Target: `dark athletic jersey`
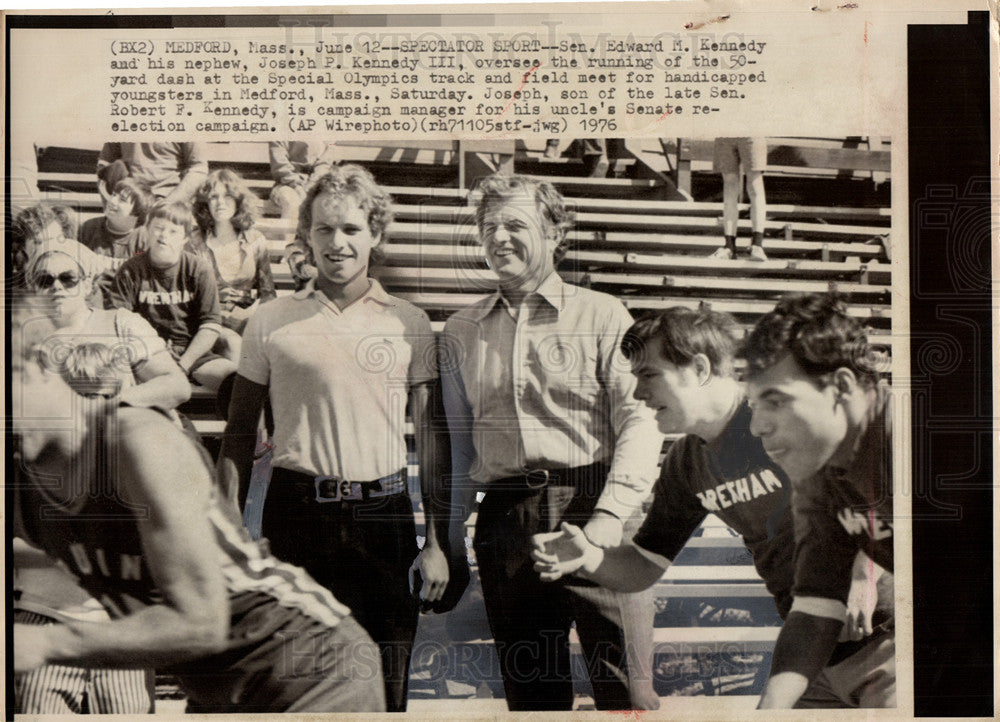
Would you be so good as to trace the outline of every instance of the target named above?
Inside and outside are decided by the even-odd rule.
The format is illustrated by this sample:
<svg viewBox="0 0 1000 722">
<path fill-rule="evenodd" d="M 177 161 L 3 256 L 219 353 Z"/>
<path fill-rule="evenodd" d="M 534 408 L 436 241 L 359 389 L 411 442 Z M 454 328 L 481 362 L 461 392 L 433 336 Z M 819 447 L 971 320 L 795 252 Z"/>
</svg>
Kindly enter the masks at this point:
<svg viewBox="0 0 1000 722">
<path fill-rule="evenodd" d="M 323 639 L 350 611 L 299 568 L 276 560 L 262 545 L 251 540 L 214 488 L 204 504 L 218 547 L 218 563 L 224 574 L 229 594 L 231 621 L 227 648 L 219 653 L 180 664 L 166 671 L 176 674 L 190 699 L 201 706 L 236 706 L 241 711 L 282 711 L 324 679 L 325 665 L 329 663 Z M 136 517 L 143 513 L 141 507 L 130 507 L 114 491 L 114 444 L 106 443 L 98 445 L 93 474 L 79 496 L 84 502 L 72 509 L 58 506 L 37 487 L 38 481 L 16 485 L 20 519 L 27 537 L 54 558 L 64 561 L 89 593 L 102 602 L 112 617 L 121 617 L 162 601 L 145 562 Z M 102 439 L 112 439 L 116 436 L 107 419 L 93 431 Z M 296 678 L 289 680 L 287 666 L 294 658 Z M 213 469 L 202 446 L 196 445 L 209 470 Z"/>
<path fill-rule="evenodd" d="M 147 319 L 157 332 L 179 356 L 186 348 L 201 326 L 208 324 L 221 325 L 221 316 L 219 298 L 214 272 L 206 262 L 190 253 L 182 252 L 179 263 L 167 269 L 154 268 L 145 252 L 128 259 L 117 272 L 111 293 L 112 306 L 134 311 Z"/>
<path fill-rule="evenodd" d="M 672 560 L 708 513 L 713 513 L 741 535 L 753 556 L 755 566 L 771 594 L 782 617 L 786 615 L 791 603 L 794 543 L 789 494 L 790 484 L 784 473 L 767 455 L 759 439 L 750 434 L 751 410 L 744 400 L 719 438 L 711 445 L 695 435 L 684 436 L 670 447 L 654 489 L 654 498 L 649 514 L 633 541 L 640 546 Z"/>
<path fill-rule="evenodd" d="M 867 427 L 859 439 L 852 459 L 847 468 L 827 466 L 800 487 L 796 485 L 792 495 L 797 547 L 796 596 L 810 596 L 846 600 L 853 561 L 859 548 L 887 571 L 893 571 L 893 525 L 891 422 L 888 387 L 881 385 L 876 388 L 874 401 L 867 418 Z"/>
</svg>

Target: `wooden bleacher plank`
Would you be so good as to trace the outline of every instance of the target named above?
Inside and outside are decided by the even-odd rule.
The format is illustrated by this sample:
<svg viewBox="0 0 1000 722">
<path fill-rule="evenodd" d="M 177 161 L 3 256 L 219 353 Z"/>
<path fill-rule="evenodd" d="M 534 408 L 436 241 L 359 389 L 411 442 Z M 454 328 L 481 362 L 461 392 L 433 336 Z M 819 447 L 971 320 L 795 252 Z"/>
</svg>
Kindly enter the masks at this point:
<svg viewBox="0 0 1000 722">
<path fill-rule="evenodd" d="M 567 199 L 567 206 L 575 212 L 604 213 L 611 212 L 624 214 L 722 217 L 722 202 L 702 202 L 616 199 L 576 197 Z M 888 225 L 891 219 L 891 210 L 887 208 L 862 208 L 811 206 L 804 206 L 788 204 L 768 204 L 767 211 L 768 217 L 823 219 L 860 222 L 870 225 Z M 397 217 L 410 218 L 422 218 L 429 216 L 436 220 L 444 220 L 452 222 L 470 220 L 474 215 L 474 207 L 440 207 L 404 206 L 396 209 Z M 738 208 L 741 213 L 749 212 L 749 204 L 741 203 Z"/>
</svg>

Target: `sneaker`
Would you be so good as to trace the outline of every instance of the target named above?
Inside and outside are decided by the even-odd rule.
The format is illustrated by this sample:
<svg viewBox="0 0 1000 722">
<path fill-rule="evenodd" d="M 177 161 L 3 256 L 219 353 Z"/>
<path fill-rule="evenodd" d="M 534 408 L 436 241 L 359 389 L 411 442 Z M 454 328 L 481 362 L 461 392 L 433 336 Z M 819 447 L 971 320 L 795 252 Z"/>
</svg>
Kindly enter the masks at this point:
<svg viewBox="0 0 1000 722">
<path fill-rule="evenodd" d="M 727 247 L 721 247 L 708 257 L 709 259 L 720 260 L 733 260 L 735 256 L 734 252 Z"/>
<path fill-rule="evenodd" d="M 749 253 L 749 260 L 763 262 L 768 260 L 767 256 L 762 246 L 756 245 L 751 245 Z"/>
</svg>

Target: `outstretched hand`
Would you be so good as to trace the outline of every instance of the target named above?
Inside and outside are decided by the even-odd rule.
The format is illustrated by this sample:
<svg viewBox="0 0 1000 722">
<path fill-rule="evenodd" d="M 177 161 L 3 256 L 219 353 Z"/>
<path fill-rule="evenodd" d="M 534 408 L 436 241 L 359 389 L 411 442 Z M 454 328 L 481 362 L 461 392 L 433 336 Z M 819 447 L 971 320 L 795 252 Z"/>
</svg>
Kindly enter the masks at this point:
<svg viewBox="0 0 1000 722">
<path fill-rule="evenodd" d="M 559 531 L 533 535 L 532 557 L 535 561 L 534 568 L 540 574 L 540 578 L 545 581 L 555 581 L 564 576 L 576 573 L 580 571 L 593 572 L 600 563 L 601 550 L 589 541 L 583 531 L 578 526 L 563 522 Z"/>
</svg>

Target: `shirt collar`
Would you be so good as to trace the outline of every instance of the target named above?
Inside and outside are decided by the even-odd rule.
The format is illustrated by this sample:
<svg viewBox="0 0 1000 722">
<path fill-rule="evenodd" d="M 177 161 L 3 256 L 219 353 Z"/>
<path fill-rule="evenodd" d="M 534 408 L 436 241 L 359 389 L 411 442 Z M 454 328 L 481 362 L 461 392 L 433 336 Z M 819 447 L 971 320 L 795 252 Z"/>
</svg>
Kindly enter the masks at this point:
<svg viewBox="0 0 1000 722">
<path fill-rule="evenodd" d="M 388 294 L 378 280 L 370 278 L 370 285 L 368 290 L 347 308 L 371 301 L 383 306 L 390 306 L 394 305 Z M 315 288 L 315 278 L 310 278 L 303 288 L 293 294 L 293 298 L 301 301 L 313 298 L 326 305 L 333 305 L 326 297 Z"/>
<path fill-rule="evenodd" d="M 558 312 L 562 311 L 565 305 L 565 283 L 557 273 L 553 271 L 540 285 L 537 289 L 525 298 L 526 303 L 536 295 Z M 495 308 L 498 303 L 509 305 L 498 289 L 486 299 L 486 303 L 476 312 L 476 320 L 481 321 Z"/>
</svg>

